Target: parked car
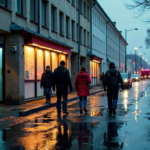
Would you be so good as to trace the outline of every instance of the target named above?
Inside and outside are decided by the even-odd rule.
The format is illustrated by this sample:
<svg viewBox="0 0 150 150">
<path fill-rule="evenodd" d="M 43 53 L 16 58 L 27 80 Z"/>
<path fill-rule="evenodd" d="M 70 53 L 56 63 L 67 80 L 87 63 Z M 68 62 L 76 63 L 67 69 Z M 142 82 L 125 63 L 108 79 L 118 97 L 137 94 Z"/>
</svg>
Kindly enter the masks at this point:
<svg viewBox="0 0 150 150">
<path fill-rule="evenodd" d="M 138 81 L 139 83 L 140 79 L 140 75 L 138 74 L 133 74 L 131 75 L 132 81 Z"/>
<path fill-rule="evenodd" d="M 123 83 L 124 87 L 125 87 L 129 88 L 127 89 L 132 88 L 132 79 L 129 73 L 121 73 L 122 79 L 123 79 Z"/>
</svg>

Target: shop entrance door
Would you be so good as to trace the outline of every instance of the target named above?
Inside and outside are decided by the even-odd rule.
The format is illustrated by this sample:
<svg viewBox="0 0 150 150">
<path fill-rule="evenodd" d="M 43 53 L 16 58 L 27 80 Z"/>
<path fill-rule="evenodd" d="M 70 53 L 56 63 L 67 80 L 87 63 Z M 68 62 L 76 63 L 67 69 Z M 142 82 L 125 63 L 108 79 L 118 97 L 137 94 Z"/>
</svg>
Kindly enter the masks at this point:
<svg viewBox="0 0 150 150">
<path fill-rule="evenodd" d="M 0 103 L 3 103 L 4 99 L 3 101 L 3 47 L 0 46 Z"/>
</svg>

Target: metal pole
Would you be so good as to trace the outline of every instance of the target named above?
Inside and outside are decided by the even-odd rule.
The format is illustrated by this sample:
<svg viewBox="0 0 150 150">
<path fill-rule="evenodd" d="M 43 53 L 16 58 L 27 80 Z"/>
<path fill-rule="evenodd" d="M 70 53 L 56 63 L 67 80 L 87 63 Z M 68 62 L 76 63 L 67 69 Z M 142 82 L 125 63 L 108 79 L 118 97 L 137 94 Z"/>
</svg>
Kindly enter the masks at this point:
<svg viewBox="0 0 150 150">
<path fill-rule="evenodd" d="M 41 0 L 38 0 L 38 32 L 40 35 L 40 4 Z"/>
<path fill-rule="evenodd" d="M 135 51 L 135 72 L 136 70 L 136 49 Z"/>
<path fill-rule="evenodd" d="M 80 49 L 81 41 L 81 37 L 80 24 L 80 13 L 81 9 L 80 0 L 78 0 L 78 30 L 79 36 L 78 34 L 79 38 L 78 49 L 78 72 L 80 72 Z"/>
<path fill-rule="evenodd" d="M 125 51 L 125 72 L 127 72 L 127 46 L 126 44 Z M 127 30 L 125 28 L 125 39 L 127 43 Z"/>
</svg>

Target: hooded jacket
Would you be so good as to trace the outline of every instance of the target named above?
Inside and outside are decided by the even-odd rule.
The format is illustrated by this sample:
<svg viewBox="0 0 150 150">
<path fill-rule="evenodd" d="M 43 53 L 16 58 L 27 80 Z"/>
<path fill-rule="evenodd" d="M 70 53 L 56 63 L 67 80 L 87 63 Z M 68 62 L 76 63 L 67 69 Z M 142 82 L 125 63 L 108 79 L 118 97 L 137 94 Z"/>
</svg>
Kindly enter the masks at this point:
<svg viewBox="0 0 150 150">
<path fill-rule="evenodd" d="M 72 85 L 70 75 L 68 69 L 67 70 L 64 66 L 60 66 L 56 68 L 54 72 L 54 89 L 56 84 L 56 88 L 59 89 L 67 89 L 69 85 L 70 90 L 72 90 Z"/>
<path fill-rule="evenodd" d="M 41 80 L 41 87 L 47 88 L 51 88 L 53 85 L 53 72 L 51 71 L 47 71 L 49 72 L 45 71 L 42 75 Z"/>
<path fill-rule="evenodd" d="M 76 75 L 75 86 L 77 91 L 77 95 L 80 96 L 89 96 L 89 88 L 88 84 L 92 83 L 91 82 L 89 75 L 85 72 L 81 71 L 82 72 L 78 73 L 77 77 Z"/>
<path fill-rule="evenodd" d="M 104 87 L 105 89 L 107 85 L 107 89 L 119 89 L 119 84 L 120 82 L 122 89 L 123 87 L 123 82 L 120 72 L 113 68 L 109 69 L 106 73 L 104 77 Z"/>
</svg>

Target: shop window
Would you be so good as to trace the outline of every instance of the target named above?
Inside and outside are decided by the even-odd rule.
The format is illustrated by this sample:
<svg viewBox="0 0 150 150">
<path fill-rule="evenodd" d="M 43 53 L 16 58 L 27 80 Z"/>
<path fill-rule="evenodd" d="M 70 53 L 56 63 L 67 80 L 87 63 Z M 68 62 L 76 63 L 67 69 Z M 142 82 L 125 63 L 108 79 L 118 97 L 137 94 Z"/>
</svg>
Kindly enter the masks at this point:
<svg viewBox="0 0 150 150">
<path fill-rule="evenodd" d="M 42 74 L 44 70 L 44 65 L 43 62 L 44 64 L 43 57 L 43 50 L 41 50 L 37 49 L 37 79 L 41 79 Z"/>
<path fill-rule="evenodd" d="M 24 62 L 25 66 L 25 76 L 24 74 L 25 80 L 34 80 L 35 78 L 35 53 L 34 48 L 26 46 L 25 45 L 25 50 L 24 48 L 25 54 L 25 59 L 24 57 L 25 64 Z"/>
<path fill-rule="evenodd" d="M 35 21 L 33 22 L 37 22 L 38 16 L 38 11 L 37 13 L 38 7 L 38 5 L 37 0 L 30 0 L 30 20 Z"/>
<path fill-rule="evenodd" d="M 52 69 L 53 73 L 54 71 L 58 66 L 58 60 L 59 62 L 58 58 L 58 54 L 53 52 L 51 53 L 52 57 Z M 55 62 L 55 63 L 54 64 L 54 62 Z"/>
<path fill-rule="evenodd" d="M 65 61 L 67 65 L 66 57 L 67 56 L 63 54 L 59 54 L 59 63 L 61 61 Z M 67 67 L 67 66 L 68 65 L 64 66 Z"/>
<path fill-rule="evenodd" d="M 35 97 L 35 83 L 33 82 L 25 82 L 25 99 L 31 98 Z"/>
<path fill-rule="evenodd" d="M 37 81 L 37 97 L 44 96 L 44 91 L 45 90 L 41 89 L 40 85 L 40 81 Z"/>
<path fill-rule="evenodd" d="M 7 0 L 0 0 L 0 6 L 7 7 Z"/>
<path fill-rule="evenodd" d="M 52 6 L 51 7 L 51 29 L 52 31 L 56 31 L 56 22 L 57 18 L 56 20 L 57 16 L 57 11 L 56 7 Z"/>
<path fill-rule="evenodd" d="M 48 66 L 52 67 L 50 65 L 50 52 L 46 51 L 45 52 L 45 67 Z"/>
<path fill-rule="evenodd" d="M 23 7 L 24 9 L 23 4 L 23 0 L 15 0 L 16 4 L 16 13 L 23 16 Z"/>
</svg>

